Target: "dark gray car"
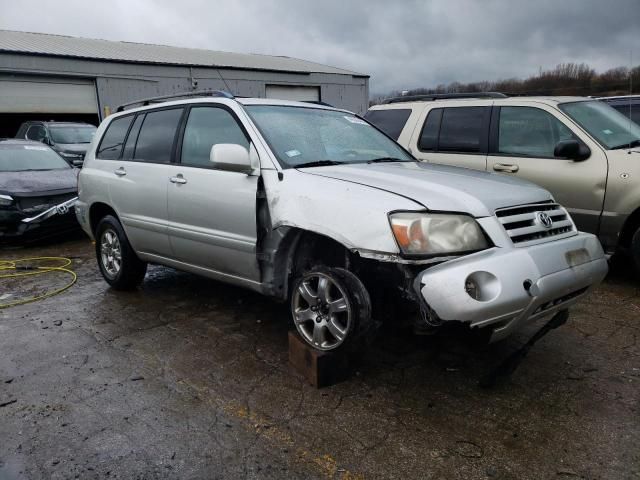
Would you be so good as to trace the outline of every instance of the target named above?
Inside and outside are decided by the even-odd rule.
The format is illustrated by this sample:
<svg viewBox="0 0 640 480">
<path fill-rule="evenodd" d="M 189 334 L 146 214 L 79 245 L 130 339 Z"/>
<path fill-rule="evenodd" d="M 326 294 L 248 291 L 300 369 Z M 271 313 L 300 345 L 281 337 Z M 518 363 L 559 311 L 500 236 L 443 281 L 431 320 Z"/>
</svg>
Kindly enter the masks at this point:
<svg viewBox="0 0 640 480">
<path fill-rule="evenodd" d="M 15 138 L 31 140 L 44 143 L 50 146 L 64 158 L 71 166 L 82 166 L 86 152 L 96 130 L 96 126 L 85 123 L 60 122 L 50 121 L 29 121 L 22 124 L 17 133 Z"/>
<path fill-rule="evenodd" d="M 79 170 L 70 166 L 55 152 L 50 147 L 35 142 L 13 139 L 0 141 L 0 243 L 14 240 L 21 242 L 34 239 L 40 239 L 78 229 L 79 226 L 73 213 L 73 207 L 77 198 L 77 174 Z"/>
</svg>

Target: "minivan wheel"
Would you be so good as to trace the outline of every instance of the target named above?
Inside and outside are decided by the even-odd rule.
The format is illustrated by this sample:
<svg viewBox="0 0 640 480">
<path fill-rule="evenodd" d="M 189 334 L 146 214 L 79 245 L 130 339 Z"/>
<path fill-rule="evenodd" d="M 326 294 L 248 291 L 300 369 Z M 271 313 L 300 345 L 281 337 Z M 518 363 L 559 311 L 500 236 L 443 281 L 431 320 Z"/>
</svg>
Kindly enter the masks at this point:
<svg viewBox="0 0 640 480">
<path fill-rule="evenodd" d="M 101 272 L 106 281 L 116 290 L 130 290 L 136 288 L 142 281 L 146 273 L 147 265 L 138 258 L 131 246 L 119 221 L 111 215 L 106 215 L 98 224 L 95 233 L 96 242 L 95 244 L 97 261 Z"/>
<path fill-rule="evenodd" d="M 315 349 L 323 351 L 355 349 L 362 346 L 372 326 L 370 296 L 362 283 L 352 272 L 339 268 L 315 267 L 294 280 L 291 292 L 291 310 L 295 326 L 300 336 Z"/>
</svg>

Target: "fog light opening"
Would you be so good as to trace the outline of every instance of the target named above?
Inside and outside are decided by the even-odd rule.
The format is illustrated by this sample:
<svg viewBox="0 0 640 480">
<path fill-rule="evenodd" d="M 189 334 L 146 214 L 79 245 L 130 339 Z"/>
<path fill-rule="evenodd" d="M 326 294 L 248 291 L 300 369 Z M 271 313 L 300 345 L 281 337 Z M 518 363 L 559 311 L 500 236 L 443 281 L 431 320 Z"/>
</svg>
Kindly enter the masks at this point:
<svg viewBox="0 0 640 480">
<path fill-rule="evenodd" d="M 479 271 L 471 274 L 466 278 L 464 286 L 466 293 L 473 299 L 481 302 L 485 302 L 493 300 L 500 294 L 501 288 L 500 282 L 496 276 L 488 272 L 483 271 Z"/>
<path fill-rule="evenodd" d="M 468 277 L 465 283 L 465 290 L 470 297 L 476 300 L 479 300 L 479 290 L 478 286 L 474 281 L 473 279 L 469 278 Z"/>
</svg>

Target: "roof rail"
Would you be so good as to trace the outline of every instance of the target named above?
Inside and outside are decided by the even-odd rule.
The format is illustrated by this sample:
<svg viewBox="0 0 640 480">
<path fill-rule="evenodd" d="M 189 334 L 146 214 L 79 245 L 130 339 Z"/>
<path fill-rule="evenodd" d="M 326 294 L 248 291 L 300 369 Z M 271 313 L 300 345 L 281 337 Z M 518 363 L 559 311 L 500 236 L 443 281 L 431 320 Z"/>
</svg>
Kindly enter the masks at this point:
<svg viewBox="0 0 640 480">
<path fill-rule="evenodd" d="M 433 94 L 429 94 L 409 95 L 390 98 L 383 101 L 382 104 L 398 103 L 420 101 L 431 101 L 448 99 L 469 98 L 507 98 L 507 95 L 497 92 L 479 92 L 475 93 L 455 93 Z"/>
<path fill-rule="evenodd" d="M 198 91 L 186 92 L 148 98 L 137 100 L 123 104 L 117 107 L 116 112 L 122 112 L 127 108 L 135 105 L 146 106 L 155 103 L 163 102 L 171 99 L 178 98 L 203 97 L 217 97 L 233 99 L 235 97 L 228 92 L 220 90 L 202 90 Z"/>
</svg>

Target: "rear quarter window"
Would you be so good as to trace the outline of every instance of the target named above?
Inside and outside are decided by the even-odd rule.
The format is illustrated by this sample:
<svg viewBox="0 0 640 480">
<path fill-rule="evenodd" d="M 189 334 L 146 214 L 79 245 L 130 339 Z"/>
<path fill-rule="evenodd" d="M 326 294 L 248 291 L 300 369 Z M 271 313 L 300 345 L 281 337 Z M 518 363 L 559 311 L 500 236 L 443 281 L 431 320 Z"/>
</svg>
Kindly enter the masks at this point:
<svg viewBox="0 0 640 480">
<path fill-rule="evenodd" d="M 132 114 L 114 119 L 108 126 L 101 140 L 96 153 L 96 158 L 100 159 L 111 160 L 119 159 L 126 136 L 133 118 Z"/>
<path fill-rule="evenodd" d="M 411 109 L 388 109 L 386 110 L 370 110 L 365 114 L 364 118 L 395 140 L 397 141 L 411 113 Z"/>
</svg>

